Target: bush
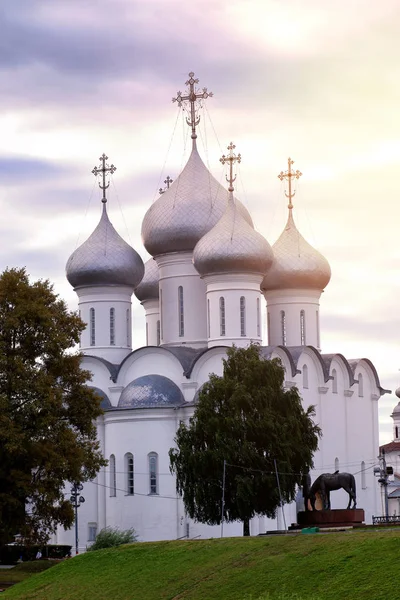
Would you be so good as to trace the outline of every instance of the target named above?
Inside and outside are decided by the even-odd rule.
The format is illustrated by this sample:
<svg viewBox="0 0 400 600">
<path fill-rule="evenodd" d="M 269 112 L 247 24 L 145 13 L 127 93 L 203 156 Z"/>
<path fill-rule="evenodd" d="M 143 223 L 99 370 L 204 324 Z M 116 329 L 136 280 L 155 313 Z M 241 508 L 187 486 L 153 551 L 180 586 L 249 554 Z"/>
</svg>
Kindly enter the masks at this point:
<svg viewBox="0 0 400 600">
<path fill-rule="evenodd" d="M 90 551 L 119 546 L 123 544 L 127 544 L 132 543 L 137 541 L 137 536 L 133 528 L 126 530 L 121 530 L 117 527 L 114 528 L 110 527 L 106 527 L 97 534 L 96 539 L 92 546 L 88 547 L 87 550 Z"/>
</svg>

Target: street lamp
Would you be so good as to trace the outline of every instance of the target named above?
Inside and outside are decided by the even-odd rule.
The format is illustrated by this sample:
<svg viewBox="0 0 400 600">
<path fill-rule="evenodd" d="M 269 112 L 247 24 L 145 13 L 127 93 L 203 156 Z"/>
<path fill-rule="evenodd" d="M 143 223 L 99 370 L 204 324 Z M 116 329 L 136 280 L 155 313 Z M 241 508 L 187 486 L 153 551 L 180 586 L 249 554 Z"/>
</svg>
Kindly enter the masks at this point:
<svg viewBox="0 0 400 600">
<path fill-rule="evenodd" d="M 79 494 L 83 489 L 83 484 L 74 483 L 71 488 L 71 497 L 70 499 L 74 507 L 75 517 L 75 539 L 76 555 L 79 554 L 78 539 L 78 507 L 85 502 L 85 498 Z"/>
</svg>

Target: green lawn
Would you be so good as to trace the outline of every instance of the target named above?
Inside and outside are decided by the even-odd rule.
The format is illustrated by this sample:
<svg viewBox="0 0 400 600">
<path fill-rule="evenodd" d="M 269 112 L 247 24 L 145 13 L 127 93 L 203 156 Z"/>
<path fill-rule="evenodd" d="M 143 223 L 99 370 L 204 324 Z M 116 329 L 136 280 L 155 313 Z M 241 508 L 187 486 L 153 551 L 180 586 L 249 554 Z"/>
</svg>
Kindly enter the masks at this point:
<svg viewBox="0 0 400 600">
<path fill-rule="evenodd" d="M 268 537 L 141 543 L 89 553 L 67 560 L 47 571 L 33 576 L 5 592 L 1 597 L 28 600 L 228 600 L 341 600 L 351 599 L 364 600 L 386 600 L 393 597 L 393 591 L 398 575 L 398 560 L 400 556 L 400 529 L 381 531 L 369 530 L 329 534 L 274 536 Z"/>
</svg>

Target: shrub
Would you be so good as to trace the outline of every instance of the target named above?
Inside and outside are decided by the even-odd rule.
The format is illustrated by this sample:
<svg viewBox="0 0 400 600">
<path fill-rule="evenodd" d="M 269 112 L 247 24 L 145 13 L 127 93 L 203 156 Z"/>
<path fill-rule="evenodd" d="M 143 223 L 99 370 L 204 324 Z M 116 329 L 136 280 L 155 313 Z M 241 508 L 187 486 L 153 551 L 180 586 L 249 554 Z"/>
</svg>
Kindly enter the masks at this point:
<svg viewBox="0 0 400 600">
<path fill-rule="evenodd" d="M 133 528 L 126 530 L 121 530 L 117 527 L 114 528 L 110 527 L 106 527 L 97 534 L 96 539 L 92 546 L 88 547 L 87 550 L 90 551 L 119 546 L 123 544 L 127 544 L 132 543 L 137 541 L 137 536 Z"/>
</svg>

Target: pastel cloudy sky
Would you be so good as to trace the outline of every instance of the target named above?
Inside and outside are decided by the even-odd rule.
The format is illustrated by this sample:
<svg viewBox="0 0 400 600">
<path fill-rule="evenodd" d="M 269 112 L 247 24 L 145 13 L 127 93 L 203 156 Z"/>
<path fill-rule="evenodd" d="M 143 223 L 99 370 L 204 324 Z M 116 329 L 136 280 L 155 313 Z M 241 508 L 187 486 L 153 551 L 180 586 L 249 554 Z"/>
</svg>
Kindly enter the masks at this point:
<svg viewBox="0 0 400 600">
<path fill-rule="evenodd" d="M 383 387 L 394 390 L 400 384 L 400 314 L 398 309 L 400 250 L 398 241 L 400 184 L 400 76 L 399 1 L 391 0 L 376 3 L 359 0 L 182 0 L 4 0 L 0 6 L 0 162 L 1 244 L 0 267 L 25 265 L 32 278 L 49 278 L 73 310 L 77 306 L 75 294 L 64 278 L 66 258 L 91 233 L 100 216 L 99 190 L 90 171 L 103 151 L 118 168 L 109 193 L 109 215 L 118 231 L 147 259 L 140 237 L 141 221 L 166 175 L 176 178 L 190 150 L 182 115 L 170 99 L 181 89 L 191 69 L 214 94 L 203 114 L 199 138 L 199 151 L 215 176 L 222 181 L 224 174 L 218 159 L 232 138 L 243 158 L 238 175 L 237 195 L 251 212 L 258 229 L 272 244 L 283 228 L 287 212 L 283 186 L 277 178 L 290 155 L 303 173 L 295 198 L 295 219 L 304 236 L 328 258 L 334 275 L 321 300 L 323 352 L 340 352 L 349 358 L 368 357 L 376 364 Z M 398 399 L 393 394 L 380 400 L 381 441 L 391 440 L 391 410 Z M 144 344 L 144 322 L 141 305 L 134 303 L 135 345 Z"/>
</svg>

